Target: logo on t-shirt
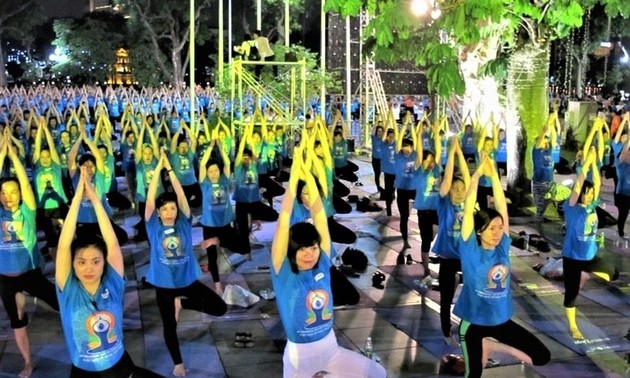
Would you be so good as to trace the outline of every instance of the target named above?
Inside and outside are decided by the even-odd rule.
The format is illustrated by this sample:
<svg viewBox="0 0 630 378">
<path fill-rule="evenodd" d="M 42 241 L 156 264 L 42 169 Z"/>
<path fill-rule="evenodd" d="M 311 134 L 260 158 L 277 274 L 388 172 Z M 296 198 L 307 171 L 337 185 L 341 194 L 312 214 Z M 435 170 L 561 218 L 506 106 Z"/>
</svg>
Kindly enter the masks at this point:
<svg viewBox="0 0 630 378">
<path fill-rule="evenodd" d="M 114 347 L 118 343 L 118 339 L 114 332 L 115 318 L 110 312 L 100 311 L 90 315 L 86 321 L 86 330 L 90 336 L 90 340 L 88 343 L 88 353 L 93 354 L 105 352 Z"/>
<path fill-rule="evenodd" d="M 6 220 L 2 222 L 2 234 L 3 242 L 8 243 L 19 243 L 24 239 L 22 233 L 23 226 L 23 222 L 19 221 L 6 221 Z"/>
<path fill-rule="evenodd" d="M 181 242 L 179 236 L 175 235 L 168 235 L 163 238 L 162 244 L 164 252 L 166 258 L 171 259 L 180 257 L 182 255 Z"/>
<path fill-rule="evenodd" d="M 226 203 L 226 199 L 227 197 L 224 190 L 221 186 L 217 184 L 213 184 L 212 197 L 212 203 L 213 205 L 222 204 Z"/>
<path fill-rule="evenodd" d="M 598 217 L 596 213 L 595 212 L 591 212 L 587 214 L 586 221 L 584 227 L 584 237 L 587 238 L 590 236 L 595 236 L 596 233 L 598 228 Z"/>
<path fill-rule="evenodd" d="M 493 292 L 491 293 L 504 292 L 507 288 L 507 280 L 510 274 L 509 271 L 509 267 L 503 264 L 498 264 L 491 267 L 488 272 L 487 277 L 487 284 L 484 290 L 486 292 Z"/>
<path fill-rule="evenodd" d="M 306 297 L 307 319 L 306 318 L 307 328 L 319 326 L 332 318 L 332 313 L 328 309 L 329 298 L 328 293 L 324 290 L 310 290 Z"/>
</svg>

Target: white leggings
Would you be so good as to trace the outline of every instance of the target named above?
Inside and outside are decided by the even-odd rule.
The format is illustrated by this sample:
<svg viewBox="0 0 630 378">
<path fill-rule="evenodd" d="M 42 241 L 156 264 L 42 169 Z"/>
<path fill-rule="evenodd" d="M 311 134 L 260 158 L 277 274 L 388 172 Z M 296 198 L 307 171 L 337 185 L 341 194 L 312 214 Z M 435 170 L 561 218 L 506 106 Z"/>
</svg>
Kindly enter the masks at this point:
<svg viewBox="0 0 630 378">
<path fill-rule="evenodd" d="M 339 346 L 334 331 L 331 330 L 323 339 L 309 343 L 299 344 L 288 341 L 283 355 L 284 378 L 311 378 L 317 373 L 323 371 L 328 373 L 324 378 L 386 378 L 386 371 L 380 364 L 367 358 L 362 355 Z"/>
</svg>

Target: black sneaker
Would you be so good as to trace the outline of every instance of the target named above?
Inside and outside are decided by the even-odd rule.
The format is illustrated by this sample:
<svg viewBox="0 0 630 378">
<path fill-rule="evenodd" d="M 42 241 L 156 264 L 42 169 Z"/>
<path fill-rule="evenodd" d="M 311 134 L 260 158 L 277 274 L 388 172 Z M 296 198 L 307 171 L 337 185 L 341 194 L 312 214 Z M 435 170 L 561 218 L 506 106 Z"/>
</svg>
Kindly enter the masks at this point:
<svg viewBox="0 0 630 378">
<path fill-rule="evenodd" d="M 405 255 L 403 253 L 399 253 L 396 260 L 397 265 L 404 265 L 405 263 Z"/>
</svg>

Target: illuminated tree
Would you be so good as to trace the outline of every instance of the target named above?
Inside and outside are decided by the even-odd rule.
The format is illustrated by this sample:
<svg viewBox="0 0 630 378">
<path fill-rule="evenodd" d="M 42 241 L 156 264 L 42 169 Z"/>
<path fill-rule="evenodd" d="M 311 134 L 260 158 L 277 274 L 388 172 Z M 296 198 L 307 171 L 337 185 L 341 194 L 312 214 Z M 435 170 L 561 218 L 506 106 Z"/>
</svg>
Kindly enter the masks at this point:
<svg viewBox="0 0 630 378">
<path fill-rule="evenodd" d="M 180 88 L 184 81 L 185 74 L 188 68 L 189 57 L 188 50 L 190 20 L 189 15 L 189 1 L 153 0 L 119 0 L 116 2 L 123 6 L 124 11 L 130 13 L 130 28 L 137 31 L 135 42 L 148 44 L 151 48 L 155 69 L 160 72 L 161 76 L 166 77 L 176 87 Z M 209 37 L 208 27 L 200 28 L 200 24 L 207 25 L 210 18 L 216 16 L 207 11 L 210 5 L 210 0 L 195 0 L 195 42 L 202 45 Z"/>
<path fill-rule="evenodd" d="M 19 41 L 24 41 L 29 38 L 34 32 L 35 27 L 40 23 L 42 17 L 39 6 L 37 6 L 35 0 L 2 0 L 0 3 L 0 87 L 6 86 L 7 84 L 3 46 L 4 46 L 3 39 L 8 38 L 13 38 Z"/>
<path fill-rule="evenodd" d="M 326 9 L 342 14 L 356 16 L 364 9 L 373 17 L 367 28 L 366 47 L 374 53 L 375 60 L 390 63 L 407 60 L 426 67 L 429 89 L 441 97 L 464 96 L 464 115 L 470 111 L 484 122 L 489 119 L 491 110 L 496 115 L 505 109 L 507 121 L 510 150 L 516 150 L 518 131 L 525 131 L 523 136 L 528 152 L 520 155 L 518 165 L 510 170 L 510 183 L 514 183 L 525 174 L 531 176 L 531 159 L 524 159 L 529 153 L 534 140 L 544 126 L 548 113 L 548 101 L 547 97 L 550 41 L 567 35 L 570 30 L 581 25 L 584 11 L 593 7 L 597 0 L 442 0 L 411 1 L 426 7 L 415 14 L 410 10 L 410 1 L 405 0 L 326 0 Z M 630 8 L 626 0 L 603 0 L 608 15 L 628 17 Z M 494 104 L 490 101 L 492 93 L 505 95 L 502 100 L 497 96 Z M 441 15 L 432 19 L 431 10 L 436 17 L 439 8 Z M 489 75 L 497 80 L 485 78 Z"/>
</svg>

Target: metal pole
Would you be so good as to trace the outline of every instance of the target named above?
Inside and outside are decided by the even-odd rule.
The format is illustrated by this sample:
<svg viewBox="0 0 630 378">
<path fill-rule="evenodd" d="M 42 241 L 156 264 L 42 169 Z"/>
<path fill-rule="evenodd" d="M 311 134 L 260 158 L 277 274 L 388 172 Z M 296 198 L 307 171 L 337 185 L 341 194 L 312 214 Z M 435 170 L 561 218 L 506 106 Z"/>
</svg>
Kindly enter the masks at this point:
<svg viewBox="0 0 630 378">
<path fill-rule="evenodd" d="M 190 124 L 192 129 L 195 130 L 195 88 L 196 90 L 195 81 L 195 5 L 194 0 L 190 0 L 190 14 L 189 21 L 190 19 L 189 32 L 189 81 L 190 101 L 190 105 L 189 109 L 190 113 Z"/>
<path fill-rule="evenodd" d="M 217 82 L 221 83 L 223 81 L 224 59 L 224 20 L 223 18 L 224 0 L 219 0 L 218 6 L 219 4 L 218 31 L 218 78 Z"/>
<path fill-rule="evenodd" d="M 326 14 L 324 8 L 325 0 L 321 0 L 320 29 L 320 66 L 322 75 L 325 75 L 326 71 Z M 320 93 L 320 114 L 325 120 L 326 94 L 326 88 L 324 82 L 322 82 Z"/>
<path fill-rule="evenodd" d="M 352 96 L 351 87 L 351 30 L 350 18 L 348 15 L 346 18 L 346 123 L 350 129 L 351 125 L 351 115 L 350 111 L 351 103 L 351 94 Z"/>
<path fill-rule="evenodd" d="M 289 48 L 290 42 L 290 13 L 289 0 L 285 0 L 284 2 L 285 14 L 284 24 L 285 38 L 285 46 Z"/>
<path fill-rule="evenodd" d="M 257 0 L 257 28 L 258 30 L 262 30 L 262 0 Z"/>
<path fill-rule="evenodd" d="M 228 0 L 228 46 L 229 52 L 228 57 L 228 61 L 231 65 L 233 57 L 232 51 L 233 45 L 233 28 L 232 15 L 233 11 L 232 4 L 232 0 Z"/>
</svg>

